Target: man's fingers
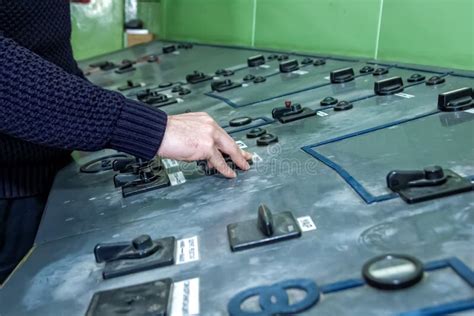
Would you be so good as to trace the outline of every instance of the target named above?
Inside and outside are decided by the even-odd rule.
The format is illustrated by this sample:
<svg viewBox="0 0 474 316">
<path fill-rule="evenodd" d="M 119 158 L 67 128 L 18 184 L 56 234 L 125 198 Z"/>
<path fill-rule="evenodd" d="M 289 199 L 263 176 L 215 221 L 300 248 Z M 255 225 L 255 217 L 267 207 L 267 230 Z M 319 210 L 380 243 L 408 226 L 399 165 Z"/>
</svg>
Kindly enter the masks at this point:
<svg viewBox="0 0 474 316">
<path fill-rule="evenodd" d="M 217 148 L 215 148 L 212 154 L 208 159 L 209 163 L 213 165 L 215 169 L 225 176 L 226 177 L 230 178 L 234 178 L 236 177 L 236 173 L 228 166 L 224 159 L 222 155 Z"/>
</svg>

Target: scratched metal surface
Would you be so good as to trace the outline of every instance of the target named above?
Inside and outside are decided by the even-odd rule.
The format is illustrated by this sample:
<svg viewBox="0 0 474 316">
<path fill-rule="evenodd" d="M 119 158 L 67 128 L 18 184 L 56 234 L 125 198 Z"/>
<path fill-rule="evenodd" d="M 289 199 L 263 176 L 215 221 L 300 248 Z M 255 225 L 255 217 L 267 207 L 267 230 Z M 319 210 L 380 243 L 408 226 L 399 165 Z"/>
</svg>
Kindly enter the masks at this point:
<svg viewBox="0 0 474 316">
<path fill-rule="evenodd" d="M 400 198 L 368 205 L 334 171 L 301 150 L 302 147 L 340 136 L 435 111 L 438 93 L 473 85 L 473 78 L 447 75 L 445 84 L 430 87 L 422 83 L 406 87 L 404 92 L 414 97 L 390 96 L 374 96 L 372 91 L 374 76 L 357 77 L 353 82 L 337 85 L 326 84 L 321 87 L 236 109 L 221 100 L 203 95 L 210 91 L 208 82 L 191 87 L 192 94 L 181 98 L 182 102 L 161 108 L 171 114 L 181 113 L 187 110 L 208 112 L 224 126 L 233 117 L 246 116 L 271 118 L 271 110 L 288 99 L 314 109 L 320 109 L 319 102 L 326 96 L 355 101 L 353 110 L 342 112 L 324 109 L 325 116 L 315 116 L 287 124 L 274 123 L 262 127 L 279 136 L 279 143 L 268 147 L 257 147 L 254 140 L 245 138 L 246 131 L 231 134 L 237 140 L 241 140 L 263 159 L 233 181 L 217 176 L 206 177 L 197 173 L 193 164 L 182 164 L 187 183 L 124 199 L 112 183 L 113 172 L 91 175 L 78 173 L 79 165 L 103 155 L 109 151 L 82 155 L 58 174 L 51 193 L 34 250 L 0 291 L 0 315 L 84 315 L 93 294 L 98 291 L 169 277 L 176 281 L 199 277 L 201 315 L 226 315 L 228 301 L 241 290 L 293 278 L 311 278 L 320 285 L 359 277 L 363 263 L 372 257 L 387 252 L 399 252 L 414 255 L 424 262 L 455 256 L 474 269 L 474 196 L 472 192 L 408 206 Z M 394 163 L 403 152 L 391 151 L 385 157 L 373 156 L 395 139 L 407 154 L 403 163 L 428 163 L 416 155 L 420 139 L 436 147 L 435 154 L 445 144 L 452 151 L 464 144 L 463 153 L 444 153 L 442 161 L 463 175 L 472 175 L 472 155 L 473 126 L 470 113 L 443 113 L 396 126 L 396 137 L 384 130 L 372 133 L 370 139 L 352 138 L 336 144 L 327 154 L 343 160 L 344 166 L 352 170 L 376 190 L 382 190 L 384 178 L 378 182 L 368 162 L 376 160 L 378 168 L 396 169 Z M 323 296 L 320 302 L 304 314 L 311 315 L 390 315 L 419 308 L 473 297 L 473 290 L 449 269 L 429 272 L 420 284 L 410 289 L 394 292 L 378 291 L 367 286 Z M 197 262 L 161 268 L 104 281 L 101 277 L 102 266 L 94 262 L 93 249 L 97 243 L 129 240 L 145 232 L 155 237 L 174 236 L 179 239 L 198 235 L 201 259 Z M 192 69 L 210 73 L 219 68 L 239 68 L 254 51 L 194 46 L 192 50 L 172 56 L 169 62 L 164 55 L 160 61 L 174 70 L 160 72 L 147 64 L 139 65 L 144 71 L 124 75 L 94 74 L 90 79 L 113 89 L 131 78 L 155 85 L 164 81 L 181 81 Z M 308 215 L 314 220 L 317 230 L 304 233 L 301 238 L 235 253 L 230 252 L 226 229 L 227 224 L 256 218 L 258 204 L 264 202 L 275 212 L 290 210 L 298 217 Z M 156 42 L 135 51 L 126 50 L 112 57 L 118 59 L 138 57 L 154 52 L 163 45 Z M 404 80 L 415 72 L 431 76 L 429 69 L 425 71 L 392 67 L 386 77 L 401 76 Z M 261 85 L 265 95 L 279 95 L 278 85 L 268 82 Z M 459 138 L 443 140 L 428 137 L 447 129 Z M 244 74 L 241 69 L 231 79 L 240 80 Z M 354 71 L 363 66 L 365 62 L 353 62 Z M 316 79 L 322 82 L 329 73 L 321 73 Z M 417 135 L 417 142 L 408 148 L 413 136 Z M 239 89 L 244 99 L 247 87 Z M 429 146 L 423 151 L 430 155 Z M 296 78 L 292 85 L 298 86 Z"/>
</svg>

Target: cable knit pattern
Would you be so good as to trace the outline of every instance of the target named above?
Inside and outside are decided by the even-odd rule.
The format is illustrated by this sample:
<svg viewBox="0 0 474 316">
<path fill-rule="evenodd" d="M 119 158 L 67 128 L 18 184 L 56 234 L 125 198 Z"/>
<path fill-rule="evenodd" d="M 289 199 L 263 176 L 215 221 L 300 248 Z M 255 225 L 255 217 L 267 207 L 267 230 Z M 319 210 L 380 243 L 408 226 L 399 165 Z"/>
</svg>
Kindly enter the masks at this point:
<svg viewBox="0 0 474 316">
<path fill-rule="evenodd" d="M 91 151 L 107 148 L 113 148 L 148 160 L 155 155 L 161 143 L 166 126 L 167 118 L 165 113 L 141 103 L 127 99 L 119 93 L 102 89 L 86 81 L 80 72 L 73 58 L 70 43 L 70 22 L 69 3 L 65 0 L 4 0 L 0 7 L 0 198 L 29 196 L 47 191 L 55 172 L 62 166 L 68 158 L 70 150 L 82 150 Z"/>
</svg>

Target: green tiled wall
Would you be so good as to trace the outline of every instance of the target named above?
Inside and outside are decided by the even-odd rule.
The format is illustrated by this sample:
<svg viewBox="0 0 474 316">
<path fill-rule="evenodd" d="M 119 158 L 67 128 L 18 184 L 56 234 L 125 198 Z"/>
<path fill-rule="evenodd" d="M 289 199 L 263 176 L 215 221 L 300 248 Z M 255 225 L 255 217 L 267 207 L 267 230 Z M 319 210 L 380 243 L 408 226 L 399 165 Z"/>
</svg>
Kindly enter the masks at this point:
<svg viewBox="0 0 474 316">
<path fill-rule="evenodd" d="M 211 43 L 233 44 L 266 48 L 278 48 L 288 50 L 298 50 L 324 54 L 334 54 L 449 67 L 474 70 L 474 0 L 162 0 L 163 11 L 161 37 L 166 39 L 187 40 Z"/>
<path fill-rule="evenodd" d="M 78 60 L 84 59 L 124 48 L 123 47 L 124 0 L 91 0 L 90 4 L 71 4 L 72 28 L 72 44 L 75 58 Z"/>
</svg>

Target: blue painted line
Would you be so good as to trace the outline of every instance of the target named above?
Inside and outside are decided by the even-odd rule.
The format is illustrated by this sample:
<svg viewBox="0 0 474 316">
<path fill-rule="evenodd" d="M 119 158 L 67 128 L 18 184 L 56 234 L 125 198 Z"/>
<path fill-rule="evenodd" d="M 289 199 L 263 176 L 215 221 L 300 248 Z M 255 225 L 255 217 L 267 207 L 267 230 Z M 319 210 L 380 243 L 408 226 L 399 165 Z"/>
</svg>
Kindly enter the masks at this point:
<svg viewBox="0 0 474 316">
<path fill-rule="evenodd" d="M 474 299 L 466 299 L 435 306 L 422 308 L 418 310 L 407 312 L 400 313 L 399 316 L 431 316 L 452 314 L 474 309 Z"/>
<path fill-rule="evenodd" d="M 320 286 L 320 291 L 325 294 L 337 292 L 357 287 L 363 286 L 365 285 L 365 281 L 361 279 L 350 279 L 348 280 L 342 281 Z"/>
<path fill-rule="evenodd" d="M 346 183 L 368 204 L 390 200 L 398 197 L 398 194 L 392 193 L 376 196 L 367 191 L 363 185 L 358 181 L 346 170 L 340 165 L 323 155 L 317 152 L 315 148 L 332 143 L 338 142 L 343 140 L 377 131 L 426 117 L 440 113 L 436 110 L 431 112 L 419 115 L 408 119 L 404 119 L 367 129 L 348 134 L 318 143 L 305 146 L 301 148 L 302 150 L 332 169 L 337 172 Z"/>
<path fill-rule="evenodd" d="M 459 259 L 455 257 L 448 259 L 451 268 L 466 282 L 473 288 L 474 288 L 474 271 L 473 271 Z"/>
</svg>

